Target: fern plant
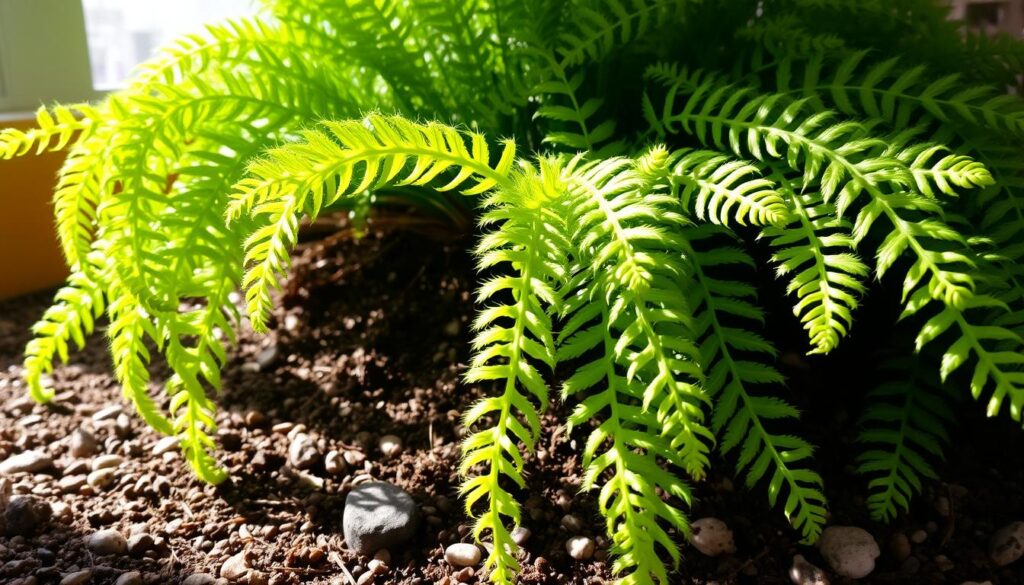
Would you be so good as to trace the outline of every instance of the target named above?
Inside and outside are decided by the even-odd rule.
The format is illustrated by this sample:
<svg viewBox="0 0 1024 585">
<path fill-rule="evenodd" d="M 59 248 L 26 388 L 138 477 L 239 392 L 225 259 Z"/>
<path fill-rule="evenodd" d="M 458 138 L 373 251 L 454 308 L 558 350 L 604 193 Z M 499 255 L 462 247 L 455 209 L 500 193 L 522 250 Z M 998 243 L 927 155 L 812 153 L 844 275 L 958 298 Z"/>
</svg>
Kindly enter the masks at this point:
<svg viewBox="0 0 1024 585">
<path fill-rule="evenodd" d="M 0 132 L 0 158 L 67 149 L 54 198 L 57 233 L 71 273 L 26 349 L 25 376 L 34 399 L 53 400 L 46 375 L 106 317 L 115 373 L 138 412 L 158 432 L 176 436 L 199 479 L 223 481 L 214 446 L 214 396 L 239 316 L 230 296 L 241 286 L 251 327 L 264 332 L 302 221 L 327 212 L 399 199 L 426 202 L 462 197 L 479 217 L 479 310 L 467 383 L 489 387 L 489 397 L 466 407 L 462 493 L 478 539 L 491 544 L 486 566 L 492 583 L 513 583 L 521 557 L 512 537 L 546 410 L 556 395 L 572 410 L 567 424 L 585 435 L 582 490 L 597 490 L 621 583 L 669 583 L 688 527 L 689 484 L 705 478 L 713 449 L 728 457 L 751 489 L 762 488 L 808 544 L 818 537 L 827 519 L 826 489 L 810 441 L 790 433 L 800 415 L 778 365 L 779 333 L 767 329 L 758 293 L 773 270 L 805 332 L 808 353 L 826 356 L 859 330 L 860 301 L 882 280 L 900 282 L 902 320 L 917 331 L 916 352 L 935 347 L 943 354 L 929 374 L 907 349 L 868 397 L 861 436 L 868 505 L 879 521 L 894 518 L 934 475 L 948 417 L 947 392 L 966 388 L 992 417 L 1003 412 L 1020 422 L 1024 405 L 1024 167 L 1016 160 L 1024 128 L 1024 100 L 1001 89 L 1020 72 L 1024 45 L 1014 39 L 961 34 L 931 0 L 739 0 L 723 4 L 684 0 L 266 0 L 260 16 L 220 24 L 171 44 L 140 68 L 128 86 L 97 104 L 43 107 L 35 130 Z M 164 399 L 154 395 L 148 368 L 155 349 L 171 368 Z M 907 360 L 921 376 L 905 383 Z M 772 250 L 761 258 L 758 237 Z"/>
</svg>

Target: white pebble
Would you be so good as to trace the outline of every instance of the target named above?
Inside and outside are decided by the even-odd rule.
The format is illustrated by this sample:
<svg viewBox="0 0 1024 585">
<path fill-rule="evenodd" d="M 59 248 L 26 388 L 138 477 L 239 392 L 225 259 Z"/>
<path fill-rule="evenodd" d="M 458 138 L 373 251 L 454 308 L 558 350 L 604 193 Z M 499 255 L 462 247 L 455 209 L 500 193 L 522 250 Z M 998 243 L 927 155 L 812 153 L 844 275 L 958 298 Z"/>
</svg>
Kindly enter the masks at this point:
<svg viewBox="0 0 1024 585">
<path fill-rule="evenodd" d="M 391 434 L 382 436 L 379 440 L 379 448 L 381 452 L 385 457 L 390 458 L 394 457 L 401 453 L 403 445 L 400 437 Z"/>
<path fill-rule="evenodd" d="M 457 567 L 467 567 L 476 566 L 481 560 L 482 554 L 479 548 L 473 544 L 467 543 L 455 543 L 446 548 L 444 555 L 445 559 L 450 565 Z"/>
<path fill-rule="evenodd" d="M 829 579 L 823 570 L 809 562 L 801 555 L 798 554 L 794 556 L 789 573 L 790 579 L 794 585 L 829 585 Z"/>
<path fill-rule="evenodd" d="M 104 455 L 94 458 L 90 467 L 94 472 L 102 469 L 115 468 L 119 466 L 124 462 L 124 458 L 118 455 Z"/>
<path fill-rule="evenodd" d="M 566 550 L 571 557 L 576 560 L 586 560 L 592 557 L 596 548 L 596 544 L 593 539 L 586 537 L 578 536 L 569 539 L 566 543 Z"/>
<path fill-rule="evenodd" d="M 705 555 L 713 557 L 723 554 L 731 554 L 736 551 L 732 532 L 722 520 L 711 517 L 699 519 L 691 524 L 692 533 L 691 542 L 698 551 Z"/>
<path fill-rule="evenodd" d="M 1010 524 L 995 532 L 990 540 L 989 555 L 993 562 L 999 566 L 1005 566 L 1015 562 L 1024 554 L 1024 522 L 1019 521 Z"/>
<path fill-rule="evenodd" d="M 880 555 L 880 548 L 871 534 L 859 527 L 841 526 L 833 526 L 825 529 L 819 541 L 818 545 L 822 555 L 836 573 L 842 576 L 857 579 L 865 577 L 875 569 L 875 561 Z"/>
</svg>

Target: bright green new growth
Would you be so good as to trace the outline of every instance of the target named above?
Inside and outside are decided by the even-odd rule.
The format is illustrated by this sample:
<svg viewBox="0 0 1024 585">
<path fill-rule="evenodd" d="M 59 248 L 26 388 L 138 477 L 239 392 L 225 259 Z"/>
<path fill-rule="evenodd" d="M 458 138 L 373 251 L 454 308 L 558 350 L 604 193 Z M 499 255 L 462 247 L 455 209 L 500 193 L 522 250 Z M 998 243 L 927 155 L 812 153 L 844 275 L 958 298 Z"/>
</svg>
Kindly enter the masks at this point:
<svg viewBox="0 0 1024 585">
<path fill-rule="evenodd" d="M 54 399 L 46 375 L 106 317 L 114 369 L 127 397 L 154 430 L 177 437 L 197 476 L 212 483 L 226 478 L 215 456 L 215 397 L 239 315 L 232 294 L 244 288 L 246 316 L 257 331 L 265 330 L 303 220 L 387 197 L 432 202 L 463 196 L 479 213 L 480 308 L 467 383 L 487 386 L 488 397 L 466 408 L 462 492 L 478 539 L 492 543 L 486 566 L 492 583 L 513 583 L 522 557 L 512 537 L 553 387 L 572 409 L 568 426 L 588 433 L 582 452 L 583 490 L 595 490 L 612 545 L 613 569 L 623 583 L 672 583 L 693 482 L 705 478 L 713 448 L 730 458 L 749 487 L 761 485 L 807 543 L 818 538 L 827 517 L 824 481 L 813 469 L 813 445 L 787 431 L 800 412 L 783 394 L 778 332 L 765 329 L 754 238 L 763 238 L 813 354 L 829 354 L 857 329 L 859 305 L 877 278 L 900 282 L 902 320 L 917 331 L 916 349 L 941 348 L 940 364 L 915 358 L 913 373 L 884 371 L 862 420 L 860 471 L 867 476 L 868 506 L 878 520 L 892 519 L 934 477 L 949 411 L 926 371 L 986 402 L 989 416 L 1006 409 L 1019 422 L 1024 408 L 1024 166 L 1017 161 L 1024 130 L 1024 100 L 997 90 L 1020 74 L 1024 44 L 960 33 L 929 0 L 773 0 L 702 3 L 696 0 L 286 0 L 267 0 L 262 16 L 222 24 L 174 43 L 101 104 L 41 109 L 38 130 L 0 132 L 0 159 L 65 148 L 69 152 L 54 195 L 57 234 L 72 274 L 26 347 L 25 377 L 34 399 Z M 154 395 L 147 365 L 159 356 L 171 367 L 164 399 Z"/>
</svg>

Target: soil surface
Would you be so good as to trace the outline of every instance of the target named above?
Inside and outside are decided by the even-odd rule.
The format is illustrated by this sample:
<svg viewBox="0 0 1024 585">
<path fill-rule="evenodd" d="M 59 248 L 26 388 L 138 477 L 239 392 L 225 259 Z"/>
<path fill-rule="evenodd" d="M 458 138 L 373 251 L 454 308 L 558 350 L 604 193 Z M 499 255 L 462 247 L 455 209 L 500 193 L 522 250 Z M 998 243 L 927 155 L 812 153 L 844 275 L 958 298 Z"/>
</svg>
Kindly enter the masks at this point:
<svg viewBox="0 0 1024 585">
<path fill-rule="evenodd" d="M 20 363 L 30 326 L 47 307 L 51 294 L 38 294 L 0 303 L 0 460 L 31 448 L 51 455 L 54 464 L 41 472 L 12 474 L 15 494 L 33 494 L 57 512 L 31 536 L 0 537 L 0 584 L 78 583 L 71 574 L 88 570 L 86 583 L 106 584 L 133 570 L 144 584 L 213 583 L 228 558 L 241 554 L 251 571 L 240 582 L 272 584 L 435 583 L 478 582 L 482 575 L 449 566 L 443 556 L 446 545 L 472 539 L 457 493 L 461 412 L 487 389 L 460 383 L 468 358 L 475 278 L 466 240 L 447 243 L 415 233 L 397 232 L 355 240 L 338 238 L 302 246 L 277 308 L 272 333 L 262 337 L 243 328 L 224 374 L 224 392 L 217 397 L 220 456 L 232 475 L 222 486 L 207 486 L 195 480 L 177 452 L 157 447 L 160 437 L 130 412 L 113 377 L 101 334 L 53 375 L 59 399 L 49 408 L 33 404 L 24 394 Z M 1024 517 L 1024 433 L 1003 418 L 983 424 L 980 405 L 967 401 L 937 482 L 929 482 L 910 513 L 888 526 L 870 522 L 864 503 L 866 484 L 852 469 L 857 401 L 846 393 L 863 393 L 860 368 L 851 364 L 842 384 L 823 387 L 817 363 L 791 353 L 781 360 L 807 424 L 800 432 L 821 447 L 816 462 L 825 477 L 832 523 L 869 529 L 883 549 L 876 571 L 859 583 L 1024 583 L 1024 560 L 1000 569 L 988 561 L 988 541 L 994 530 Z M 597 584 L 611 581 L 608 547 L 592 493 L 579 493 L 580 435 L 568 436 L 562 424 L 567 408 L 555 405 L 545 417 L 540 451 L 530 459 L 524 523 L 532 532 L 524 547 L 522 584 Z M 794 553 L 827 570 L 817 550 L 802 545 L 779 511 L 770 509 L 763 484 L 748 491 L 731 473 L 733 460 L 714 461 L 715 474 L 695 486 L 691 518 L 720 517 L 734 530 L 736 554 L 711 559 L 685 545 L 682 567 L 671 579 L 680 584 L 786 583 Z M 353 486 L 371 478 L 395 483 L 413 495 L 425 517 L 415 538 L 367 577 L 373 563 L 346 548 L 341 528 L 344 497 Z M 134 538 L 134 553 L 95 554 L 85 546 L 86 537 L 107 528 Z M 300 472 L 289 463 L 289 444 L 299 432 L 311 436 L 317 449 L 312 467 Z M 593 536 L 598 550 L 590 561 L 574 561 L 565 550 L 568 537 Z M 96 458 L 120 454 L 112 479 L 85 481 Z M 72 436 L 79 428 L 97 440 L 94 454 L 72 454 Z M 898 561 L 887 544 L 897 532 L 912 538 L 910 557 Z M 387 456 L 379 448 L 379 437 L 389 434 L 401 438 L 401 452 Z M 167 374 L 160 365 L 153 365 L 154 381 Z M 152 536 L 151 546 L 139 545 L 140 533 Z M 831 574 L 832 584 L 852 582 Z"/>
</svg>

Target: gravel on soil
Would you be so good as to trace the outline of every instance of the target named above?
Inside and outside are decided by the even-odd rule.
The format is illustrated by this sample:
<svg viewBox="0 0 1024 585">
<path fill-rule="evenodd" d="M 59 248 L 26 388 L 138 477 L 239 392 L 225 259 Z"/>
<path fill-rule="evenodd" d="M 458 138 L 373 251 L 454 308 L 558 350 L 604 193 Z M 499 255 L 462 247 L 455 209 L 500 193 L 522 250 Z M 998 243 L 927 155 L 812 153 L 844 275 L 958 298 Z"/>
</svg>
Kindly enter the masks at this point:
<svg viewBox="0 0 1024 585">
<path fill-rule="evenodd" d="M 357 242 L 338 238 L 306 245 L 299 251 L 267 337 L 243 328 L 223 376 L 224 390 L 217 398 L 219 455 L 231 478 L 217 487 L 195 481 L 171 440 L 160 437 L 131 414 L 112 375 L 104 341 L 97 338 L 52 374 L 58 399 L 45 408 L 28 400 L 21 380 L 21 355 L 31 325 L 48 305 L 50 294 L 34 294 L 0 304 L 0 461 L 14 461 L 7 468 L 17 506 L 15 521 L 38 514 L 38 526 L 0 537 L 0 584 L 20 585 L 60 583 L 194 585 L 233 582 L 255 585 L 481 583 L 482 567 L 468 548 L 451 546 L 472 541 L 471 528 L 457 495 L 461 412 L 486 390 L 461 383 L 469 349 L 474 276 L 468 240 L 449 244 L 407 232 L 370 235 Z M 900 534 L 897 560 L 886 546 L 873 573 L 858 583 L 1024 583 L 1024 561 L 1000 567 L 989 560 L 989 539 L 999 528 L 1024 518 L 1024 442 L 1013 425 L 994 424 L 970 439 L 1004 445 L 994 453 L 970 448 L 964 432 L 939 471 L 946 483 L 930 483 L 910 513 L 889 526 L 871 523 L 863 503 L 865 482 L 849 468 L 854 421 L 846 408 L 808 394 L 805 406 L 815 412 L 806 434 L 830 455 L 820 461 L 828 485 L 833 523 L 864 527 L 882 544 Z M 584 430 L 568 436 L 563 425 L 566 408 L 555 404 L 545 415 L 539 451 L 527 459 L 529 491 L 522 493 L 524 527 L 514 535 L 524 546 L 522 583 L 587 585 L 611 582 L 609 546 L 593 493 L 579 493 L 579 462 Z M 686 544 L 682 569 L 671 578 L 679 584 L 786 584 L 797 553 L 817 567 L 829 566 L 815 548 L 802 545 L 779 511 L 769 509 L 763 485 L 749 491 L 730 480 L 731 461 L 716 461 L 713 476 L 695 486 L 692 518 L 719 517 L 733 532 L 735 551 L 708 558 Z M 352 488 L 371 481 L 387 481 L 410 493 L 421 519 L 406 544 L 362 557 L 345 545 L 343 533 L 344 502 Z M 152 395 L 167 403 L 158 382 L 166 377 L 166 367 L 154 359 Z M 795 391 L 814 386 L 800 369 L 790 372 Z M 929 535 L 921 544 L 906 538 L 920 529 Z M 37 509 L 38 501 L 49 505 L 49 515 Z"/>
</svg>

